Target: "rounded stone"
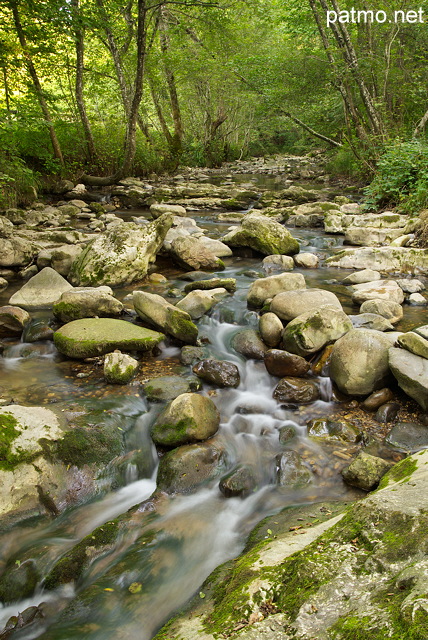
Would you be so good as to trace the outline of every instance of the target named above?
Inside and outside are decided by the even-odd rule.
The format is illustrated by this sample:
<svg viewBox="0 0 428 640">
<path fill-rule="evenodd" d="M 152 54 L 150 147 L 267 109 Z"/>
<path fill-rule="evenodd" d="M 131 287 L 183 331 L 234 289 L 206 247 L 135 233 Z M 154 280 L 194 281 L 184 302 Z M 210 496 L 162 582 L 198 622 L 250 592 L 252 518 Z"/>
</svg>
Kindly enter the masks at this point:
<svg viewBox="0 0 428 640">
<path fill-rule="evenodd" d="M 374 392 L 367 398 L 362 402 L 360 406 L 367 411 L 373 412 L 386 403 L 390 402 L 394 399 L 394 395 L 389 388 L 385 388 Z"/>
<path fill-rule="evenodd" d="M 237 387 L 240 382 L 239 368 L 234 364 L 227 361 L 220 361 L 211 359 L 207 359 L 199 362 L 193 366 L 193 372 L 199 377 L 211 384 L 220 387 Z"/>
<path fill-rule="evenodd" d="M 401 305 L 396 302 L 378 299 L 364 301 L 360 308 L 360 314 L 369 313 L 380 315 L 388 320 L 393 324 L 395 324 L 401 320 L 403 316 L 403 309 Z"/>
<path fill-rule="evenodd" d="M 246 497 L 255 490 L 256 485 L 256 481 L 252 472 L 251 469 L 244 465 L 243 465 L 236 468 L 222 478 L 219 484 L 219 488 L 223 495 L 228 498 L 231 497 Z"/>
<path fill-rule="evenodd" d="M 328 305 L 342 311 L 342 307 L 340 302 L 336 295 L 332 292 L 320 289 L 300 289 L 302 290 L 287 291 L 281 292 L 274 296 L 271 304 L 270 311 L 274 313 L 281 319 L 286 321 L 290 321 L 304 313 L 317 310 L 322 306 Z"/>
<path fill-rule="evenodd" d="M 157 477 L 157 490 L 169 493 L 188 493 L 196 491 L 199 487 L 217 478 L 224 470 L 224 453 L 222 449 L 210 443 L 201 443 L 181 446 L 167 453 L 160 459 Z"/>
<path fill-rule="evenodd" d="M 258 332 L 253 329 L 244 329 L 236 333 L 231 340 L 231 347 L 240 354 L 249 359 L 263 360 L 264 357 L 267 351 L 267 347 L 262 340 Z"/>
<path fill-rule="evenodd" d="M 261 316 L 259 322 L 259 329 L 263 342 L 269 347 L 276 347 L 280 344 L 283 328 L 283 324 L 276 314 L 269 312 Z"/>
<path fill-rule="evenodd" d="M 273 393 L 273 398 L 282 403 L 289 404 L 306 404 L 318 400 L 320 396 L 318 387 L 314 382 L 295 377 L 285 377 L 280 380 Z"/>
<path fill-rule="evenodd" d="M 267 351 L 264 360 L 266 368 L 269 374 L 280 377 L 290 376 L 301 377 L 305 375 L 310 370 L 310 365 L 303 357 L 278 349 L 272 349 Z"/>
</svg>

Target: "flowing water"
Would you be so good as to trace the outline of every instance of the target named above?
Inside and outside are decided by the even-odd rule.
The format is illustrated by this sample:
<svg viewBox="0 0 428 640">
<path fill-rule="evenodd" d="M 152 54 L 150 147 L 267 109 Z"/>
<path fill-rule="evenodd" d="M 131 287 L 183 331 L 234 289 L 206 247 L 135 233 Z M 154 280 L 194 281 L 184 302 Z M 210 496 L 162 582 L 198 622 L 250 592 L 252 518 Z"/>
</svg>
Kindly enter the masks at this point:
<svg viewBox="0 0 428 640">
<path fill-rule="evenodd" d="M 64 360 L 49 341 L 28 344 L 10 340 L 0 360 L 2 394 L 17 403 L 38 405 L 53 403 L 60 408 L 76 402 L 87 408 L 103 409 L 105 418 L 126 426 L 125 444 L 127 452 L 142 448 L 145 453 L 144 471 L 130 461 L 120 481 L 112 482 L 107 468 L 104 483 L 99 482 L 97 494 L 54 519 L 43 516 L 5 531 L 0 539 L 0 568 L 11 559 L 33 559 L 44 576 L 62 555 L 96 528 L 124 513 L 124 525 L 113 547 L 92 563 L 74 588 L 70 585 L 48 593 L 41 582 L 32 598 L 0 608 L 0 629 L 10 616 L 32 604 L 45 603 L 46 618 L 27 629 L 14 633 L 13 638 L 111 639 L 115 638 L 149 640 L 160 626 L 195 593 L 212 570 L 221 563 L 239 554 L 251 529 L 265 516 L 290 506 L 332 500 L 352 500 L 360 495 L 343 483 L 339 472 L 345 463 L 334 451 L 307 437 L 306 421 L 334 412 L 330 378 L 317 378 L 321 399 L 310 405 L 283 407 L 271 396 L 278 379 L 268 374 L 262 361 L 245 361 L 231 346 L 231 339 L 239 329 L 257 326 L 258 315 L 246 307 L 246 293 L 253 279 L 245 274 L 250 270 L 262 273 L 260 258 L 227 258 L 225 271 L 215 275 L 237 278 L 237 292 L 217 305 L 212 313 L 199 321 L 199 333 L 212 357 L 233 362 L 240 368 L 241 382 L 237 389 L 215 389 L 204 386 L 202 392 L 212 398 L 221 414 L 221 427 L 213 440 L 224 453 L 225 472 L 242 463 L 252 470 L 258 488 L 246 498 L 225 498 L 218 489 L 218 480 L 190 495 L 151 497 L 154 492 L 158 457 L 149 435 L 150 428 L 160 409 L 159 405 L 150 405 L 140 394 L 137 386 L 111 390 L 98 376 L 78 377 L 76 372 L 81 365 Z M 290 449 L 299 454 L 312 480 L 303 487 L 293 488 L 277 485 L 278 455 Z M 324 236 L 320 230 L 292 230 L 306 251 L 316 251 L 322 258 L 339 248 L 339 239 Z M 351 305 L 344 288 L 334 282 L 340 272 L 322 267 L 318 270 L 304 272 L 308 286 L 325 286 L 340 295 L 346 311 L 351 312 Z M 177 346 L 164 344 L 159 359 L 173 371 L 187 376 L 192 370 L 179 364 Z M 213 237 L 217 237 L 230 225 L 215 223 L 211 212 L 197 212 L 197 221 Z M 169 265 L 163 270 L 172 286 L 183 288 L 180 272 Z M 293 426 L 297 435 L 285 444 L 279 442 L 279 428 Z M 121 299 L 135 286 L 115 292 Z M 163 294 L 162 285 L 152 285 L 151 290 Z M 68 614 L 60 621 L 57 614 L 65 608 Z M 128 586 L 138 584 L 138 593 L 131 593 Z"/>
</svg>

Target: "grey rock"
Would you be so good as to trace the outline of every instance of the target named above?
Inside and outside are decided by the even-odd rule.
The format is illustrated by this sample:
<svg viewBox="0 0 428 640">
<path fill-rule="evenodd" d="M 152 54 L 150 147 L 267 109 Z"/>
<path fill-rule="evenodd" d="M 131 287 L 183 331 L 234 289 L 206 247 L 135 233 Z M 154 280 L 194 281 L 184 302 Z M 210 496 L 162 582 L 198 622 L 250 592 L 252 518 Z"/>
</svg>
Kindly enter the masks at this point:
<svg viewBox="0 0 428 640">
<path fill-rule="evenodd" d="M 392 463 L 364 452 L 360 452 L 357 457 L 353 460 L 349 466 L 342 470 L 342 475 L 345 481 L 352 486 L 362 489 L 366 491 L 370 491 L 377 487 L 380 481 L 387 471 L 392 467 Z"/>
<path fill-rule="evenodd" d="M 361 313 L 357 315 L 350 315 L 349 318 L 351 321 L 354 328 L 363 328 L 376 330 L 381 331 L 389 331 L 394 329 L 392 323 L 382 316 L 377 314 L 369 313 Z"/>
<path fill-rule="evenodd" d="M 118 317 L 123 311 L 123 304 L 104 289 L 106 289 L 104 286 L 99 288 L 88 288 L 72 289 L 63 293 L 57 301 L 53 305 L 53 313 L 56 318 L 64 323 L 83 318 L 98 317 Z"/>
<path fill-rule="evenodd" d="M 196 289 L 187 294 L 187 295 L 176 304 L 176 307 L 188 313 L 192 319 L 197 319 L 201 317 L 217 304 L 225 297 L 229 295 L 225 288 L 220 287 L 215 289 L 205 290 L 200 290 Z"/>
<path fill-rule="evenodd" d="M 198 330 L 192 321 L 190 315 L 186 312 L 169 303 L 161 296 L 142 291 L 133 291 L 133 298 L 134 307 L 140 318 L 144 321 L 154 326 L 164 332 L 186 343 L 195 344 L 198 334 Z"/>
<path fill-rule="evenodd" d="M 58 300 L 62 294 L 74 288 L 64 278 L 50 267 L 46 267 L 28 281 L 22 288 L 12 295 L 9 301 L 11 305 L 19 306 L 27 310 L 38 309 L 47 309 L 52 308 L 54 302 Z"/>
<path fill-rule="evenodd" d="M 401 305 L 395 302 L 378 299 L 364 301 L 360 308 L 360 313 L 371 313 L 379 315 L 385 318 L 391 322 L 391 324 L 395 324 L 401 320 L 403 316 L 403 309 Z"/>
<path fill-rule="evenodd" d="M 270 311 L 274 313 L 282 320 L 289 321 L 307 312 L 315 311 L 321 307 L 327 305 L 336 309 L 342 311 L 342 306 L 336 295 L 332 292 L 321 289 L 300 289 L 294 290 L 284 291 L 275 295 L 270 306 Z"/>
<path fill-rule="evenodd" d="M 298 267 L 305 268 L 317 268 L 319 264 L 319 258 L 315 254 L 306 252 L 301 252 L 293 257 L 294 262 Z"/>
<path fill-rule="evenodd" d="M 268 349 L 262 340 L 259 333 L 253 329 L 243 329 L 236 333 L 231 340 L 231 345 L 233 349 L 245 357 L 251 359 L 263 360 L 264 357 Z"/>
<path fill-rule="evenodd" d="M 392 428 L 386 437 L 386 442 L 393 447 L 409 453 L 413 453 L 419 451 L 428 447 L 428 427 L 419 423 L 411 422 L 397 422 Z"/>
<path fill-rule="evenodd" d="M 250 287 L 247 296 L 247 301 L 249 305 L 256 307 L 262 306 L 266 300 L 273 297 L 282 292 L 287 292 L 293 290 L 303 290 L 306 286 L 305 280 L 302 274 L 296 273 L 282 273 L 280 274 L 266 277 L 255 280 Z"/>
<path fill-rule="evenodd" d="M 199 362 L 193 366 L 193 372 L 198 376 L 210 384 L 220 387 L 237 387 L 240 382 L 240 377 L 238 367 L 233 363 L 226 361 L 219 361 L 211 359 L 207 359 Z"/>
<path fill-rule="evenodd" d="M 133 377 L 137 374 L 139 366 L 139 362 L 130 356 L 119 351 L 115 351 L 106 355 L 104 361 L 104 376 L 107 382 L 113 384 L 126 384 L 131 381 Z"/>
<path fill-rule="evenodd" d="M 276 314 L 269 312 L 260 317 L 259 324 L 259 332 L 265 344 L 270 347 L 276 347 L 280 344 L 283 328 L 283 324 Z"/>
<path fill-rule="evenodd" d="M 191 389 L 188 379 L 175 375 L 170 376 L 161 376 L 147 380 L 143 385 L 143 389 L 144 393 L 148 399 L 153 402 L 169 402 L 182 394 L 190 393 Z M 196 347 L 188 347 L 192 349 Z"/>
<path fill-rule="evenodd" d="M 263 259 L 262 264 L 263 270 L 268 274 L 272 273 L 276 271 L 292 271 L 294 268 L 294 262 L 293 257 L 284 255 L 277 255 L 273 255 L 267 256 Z"/>
<path fill-rule="evenodd" d="M 370 269 L 363 269 L 347 276 L 342 281 L 344 285 L 352 285 L 381 280 L 381 274 L 377 271 Z"/>
<path fill-rule="evenodd" d="M 381 299 L 401 304 L 404 299 L 404 293 L 394 280 L 381 280 L 379 281 L 359 284 L 357 285 L 353 285 L 353 290 L 352 299 L 353 303 L 361 305 L 363 303 L 368 300 Z"/>
<path fill-rule="evenodd" d="M 428 360 L 428 340 L 424 338 L 416 332 L 410 331 L 399 336 L 397 341 L 400 346 L 414 354 L 422 357 Z"/>
<path fill-rule="evenodd" d="M 301 356 L 306 356 L 319 351 L 330 342 L 337 340 L 352 329 L 352 323 L 349 318 L 343 311 L 331 306 L 321 306 L 316 310 L 309 311 L 298 316 L 288 323 L 282 334 L 282 341 L 281 346 L 286 350 Z"/>
<path fill-rule="evenodd" d="M 428 360 L 412 353 L 406 350 L 392 347 L 389 351 L 389 365 L 391 370 L 399 385 L 408 396 L 412 397 L 426 412 L 428 409 Z"/>
<path fill-rule="evenodd" d="M 294 451 L 290 450 L 285 452 L 279 456 L 278 465 L 278 484 L 291 488 L 298 488 L 307 485 L 312 480 L 312 475 L 309 469 L 305 465 L 300 455 Z"/>
<path fill-rule="evenodd" d="M 224 472 L 225 458 L 223 450 L 213 444 L 208 443 L 194 444 L 181 446 L 165 454 L 160 460 L 157 478 L 157 490 L 169 493 L 189 493 L 194 491 L 218 477 Z"/>
<path fill-rule="evenodd" d="M 240 465 L 222 478 L 219 484 L 219 488 L 223 495 L 228 498 L 231 497 L 245 497 L 251 494 L 256 488 L 256 480 L 252 471 L 250 468 L 244 465 Z"/>
</svg>

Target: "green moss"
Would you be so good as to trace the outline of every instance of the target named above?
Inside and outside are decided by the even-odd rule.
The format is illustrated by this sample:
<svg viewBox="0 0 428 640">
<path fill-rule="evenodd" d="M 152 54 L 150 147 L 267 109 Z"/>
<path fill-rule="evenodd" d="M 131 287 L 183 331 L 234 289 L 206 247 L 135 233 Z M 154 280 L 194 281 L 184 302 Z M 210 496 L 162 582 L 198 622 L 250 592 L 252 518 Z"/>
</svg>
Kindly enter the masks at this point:
<svg viewBox="0 0 428 640">
<path fill-rule="evenodd" d="M 163 424 L 156 424 L 152 427 L 151 434 L 154 441 L 161 446 L 170 447 L 176 447 L 185 444 L 198 441 L 192 438 L 192 431 L 197 428 L 197 423 L 192 417 L 179 420 L 176 424 L 161 423 Z"/>
<path fill-rule="evenodd" d="M 395 482 L 404 482 L 408 481 L 412 474 L 416 471 L 418 466 L 417 461 L 413 458 L 406 458 L 401 461 L 393 466 L 389 472 L 383 477 L 379 485 L 378 491 L 384 488 L 389 484 Z"/>
<path fill-rule="evenodd" d="M 55 452 L 57 457 L 66 464 L 73 465 L 80 467 L 86 464 L 97 463 L 108 463 L 116 456 L 120 454 L 122 449 L 122 436 L 115 426 L 103 426 L 99 425 L 92 428 L 84 427 L 76 427 L 65 433 L 64 438 L 57 443 Z"/>
<path fill-rule="evenodd" d="M 0 415 L 0 470 L 7 471 L 11 471 L 19 464 L 25 462 L 31 462 L 38 454 L 31 453 L 31 454 L 23 450 L 17 449 L 12 453 L 12 448 L 13 442 L 21 435 L 22 431 L 17 428 L 20 422 L 10 413 L 6 412 L 1 414 Z"/>
</svg>

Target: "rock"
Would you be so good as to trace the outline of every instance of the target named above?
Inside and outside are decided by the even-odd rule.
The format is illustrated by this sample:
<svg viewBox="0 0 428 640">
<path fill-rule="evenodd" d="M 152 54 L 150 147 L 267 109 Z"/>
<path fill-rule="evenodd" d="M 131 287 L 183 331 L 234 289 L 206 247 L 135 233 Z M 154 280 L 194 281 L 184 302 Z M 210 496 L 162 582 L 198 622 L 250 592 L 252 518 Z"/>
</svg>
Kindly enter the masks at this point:
<svg viewBox="0 0 428 640">
<path fill-rule="evenodd" d="M 204 290 L 194 290 L 189 293 L 181 300 L 176 305 L 176 307 L 188 313 L 192 319 L 197 319 L 201 317 L 225 297 L 227 297 L 228 293 L 224 288 L 219 287 L 214 289 Z"/>
<path fill-rule="evenodd" d="M 195 363 L 195 362 L 204 358 L 204 351 L 202 348 L 194 346 L 186 346 L 188 345 L 182 347 L 180 355 L 180 362 L 185 365 L 191 365 Z"/>
<path fill-rule="evenodd" d="M 158 204 L 152 204 L 150 207 L 150 212 L 154 218 L 158 218 L 165 213 L 172 214 L 175 216 L 187 216 L 187 211 L 183 206 L 179 205 L 170 204 L 164 203 Z"/>
<path fill-rule="evenodd" d="M 169 402 L 174 399 L 183 394 L 189 393 L 191 390 L 189 382 L 187 379 L 176 375 L 171 375 L 169 376 L 162 376 L 150 379 L 143 384 L 143 391 L 149 401 L 156 402 Z M 197 349 L 197 347 L 183 347 L 186 348 Z"/>
<path fill-rule="evenodd" d="M 112 317 L 119 316 L 123 311 L 123 304 L 106 291 L 104 287 L 98 288 L 91 288 L 66 291 L 53 305 L 53 313 L 55 317 L 63 323 L 69 322 L 83 318 L 102 317 Z"/>
<path fill-rule="evenodd" d="M 349 395 L 367 395 L 385 386 L 389 379 L 388 352 L 391 346 L 391 342 L 384 333 L 367 329 L 353 329 L 346 334 L 336 342 L 333 348 L 330 361 L 330 376 L 341 391 Z"/>
<path fill-rule="evenodd" d="M 7 604 L 27 598 L 33 595 L 37 585 L 40 580 L 40 576 L 33 560 L 27 560 L 14 566 L 7 567 L 7 571 L 0 577 L 0 598 L 3 603 Z"/>
<path fill-rule="evenodd" d="M 306 356 L 319 351 L 330 342 L 337 340 L 352 329 L 352 323 L 349 318 L 343 311 L 331 306 L 321 306 L 315 311 L 309 311 L 298 316 L 288 323 L 282 334 L 282 348 L 292 353 L 302 356 Z"/>
<path fill-rule="evenodd" d="M 286 425 L 284 426 L 279 428 L 279 442 L 282 444 L 286 444 L 295 437 L 296 437 L 298 433 L 296 427 L 293 425 Z"/>
<path fill-rule="evenodd" d="M 389 365 L 391 370 L 399 385 L 405 393 L 415 400 L 426 411 L 428 411 L 428 360 L 403 349 L 393 347 L 389 351 Z"/>
<path fill-rule="evenodd" d="M 197 341 L 198 330 L 192 321 L 190 315 L 186 312 L 169 303 L 161 296 L 142 291 L 133 291 L 133 302 L 135 310 L 142 320 L 154 326 L 164 332 L 183 342 L 193 344 Z"/>
<path fill-rule="evenodd" d="M 12 337 L 21 335 L 26 325 L 31 322 L 31 316 L 24 310 L 19 307 L 9 306 L 2 306 L 0 309 L 0 338 L 5 337 Z"/>
<path fill-rule="evenodd" d="M 346 483 L 366 491 L 370 491 L 376 488 L 387 471 L 391 468 L 392 464 L 381 458 L 370 455 L 364 452 L 360 452 L 350 465 L 342 470 L 342 476 Z"/>
<path fill-rule="evenodd" d="M 385 388 L 374 392 L 361 403 L 361 408 L 367 411 L 377 411 L 378 408 L 394 399 L 394 395 L 389 388 Z"/>
<path fill-rule="evenodd" d="M 420 280 L 416 279 L 397 279 L 396 282 L 402 289 L 406 293 L 417 293 L 424 290 L 425 288 L 424 284 Z"/>
<path fill-rule="evenodd" d="M 39 270 L 37 266 L 35 265 L 30 265 L 19 271 L 18 274 L 19 278 L 20 278 L 25 281 L 29 280 L 32 277 L 37 274 Z"/>
<path fill-rule="evenodd" d="M 70 271 L 72 263 L 80 256 L 84 248 L 82 245 L 67 245 L 69 244 L 57 247 L 43 250 L 37 255 L 37 265 L 39 269 L 49 266 L 62 275 L 62 276 L 67 277 Z"/>
<path fill-rule="evenodd" d="M 269 374 L 274 376 L 281 377 L 289 376 L 296 377 L 302 377 L 310 370 L 310 365 L 303 357 L 278 349 L 269 349 L 265 355 L 264 360 L 266 368 Z"/>
<path fill-rule="evenodd" d="M 356 249 L 346 249 L 337 253 L 326 260 L 327 265 L 332 267 L 362 269 L 368 268 L 388 273 L 406 273 L 413 274 L 426 273 L 428 270 L 428 249 L 419 249 L 403 247 L 364 247 Z"/>
<path fill-rule="evenodd" d="M 73 263 L 69 275 L 71 282 L 76 285 L 93 286 L 105 284 L 113 286 L 130 283 L 143 278 L 147 272 L 149 263 L 153 262 L 157 253 L 162 245 L 165 236 L 172 223 L 172 216 L 165 214 L 153 222 L 143 227 L 134 223 L 122 223 L 100 234 L 92 241 L 88 245 Z"/>
<path fill-rule="evenodd" d="M 160 459 L 157 477 L 157 490 L 169 493 L 187 493 L 195 491 L 203 485 L 208 483 L 218 477 L 224 470 L 224 454 L 221 449 L 210 443 L 203 443 L 181 446 L 167 453 Z"/>
<path fill-rule="evenodd" d="M 270 310 L 278 316 L 281 320 L 289 321 L 307 312 L 315 311 L 321 307 L 327 305 L 336 309 L 342 311 L 342 306 L 336 295 L 332 292 L 320 289 L 299 289 L 292 291 L 285 291 L 274 295 L 270 308 Z"/>
<path fill-rule="evenodd" d="M 334 441 L 338 441 L 356 443 L 360 441 L 362 436 L 361 431 L 355 425 L 344 419 L 334 419 L 329 418 L 325 419 L 315 419 L 310 421 L 307 425 L 308 435 L 312 437 L 325 438 Z"/>
<path fill-rule="evenodd" d="M 200 240 L 205 248 L 210 251 L 216 256 L 220 258 L 223 257 L 229 257 L 233 255 L 232 249 L 225 244 L 219 240 L 204 236 L 201 236 Z"/>
<path fill-rule="evenodd" d="M 3 292 L 9 285 L 9 281 L 2 277 L 0 277 L 0 292 Z"/>
<path fill-rule="evenodd" d="M 210 384 L 220 387 L 237 387 L 240 382 L 240 377 L 238 367 L 233 363 L 225 361 L 219 361 L 211 359 L 207 359 L 199 362 L 193 366 L 193 372 L 198 376 Z"/>
<path fill-rule="evenodd" d="M 377 271 L 370 269 L 364 269 L 349 275 L 343 279 L 342 283 L 345 285 L 352 285 L 359 284 L 381 280 L 381 274 Z"/>
<path fill-rule="evenodd" d="M 0 267 L 20 267 L 27 266 L 32 260 L 37 253 L 37 249 L 33 243 L 26 239 L 19 237 L 12 237 L 10 238 L 0 239 Z"/>
<path fill-rule="evenodd" d="M 294 268 L 294 262 L 293 257 L 284 255 L 271 255 L 265 257 L 262 262 L 262 266 L 264 270 L 267 274 L 277 271 L 292 271 Z"/>
<path fill-rule="evenodd" d="M 8 238 L 12 236 L 14 231 L 14 226 L 12 222 L 7 218 L 3 216 L 0 216 L 0 238 Z"/>
<path fill-rule="evenodd" d="M 170 252 L 172 256 L 176 259 L 178 263 L 186 268 L 191 268 L 197 270 L 201 269 L 214 270 L 219 270 L 224 269 L 224 263 L 211 249 L 207 247 L 201 239 L 189 235 L 175 238 L 172 242 Z"/>
<path fill-rule="evenodd" d="M 376 412 L 374 417 L 377 422 L 382 423 L 387 423 L 391 422 L 395 420 L 401 407 L 399 404 L 390 402 L 381 406 Z"/>
<path fill-rule="evenodd" d="M 294 202 L 301 204 L 318 200 L 318 195 L 314 190 L 304 189 L 303 187 L 292 185 L 288 187 L 280 192 L 280 198 L 284 200 L 291 200 Z"/>
<path fill-rule="evenodd" d="M 351 225 L 345 231 L 344 244 L 367 247 L 370 246 L 390 245 L 391 242 L 402 236 L 402 229 L 382 229 L 367 227 L 358 227 Z"/>
<path fill-rule="evenodd" d="M 38 341 L 53 340 L 54 331 L 45 320 L 39 319 L 33 319 L 30 323 L 26 324 L 24 330 L 22 334 L 22 342 L 33 343 Z"/>
<path fill-rule="evenodd" d="M 107 382 L 111 384 L 126 384 L 131 381 L 138 371 L 139 365 L 138 361 L 126 354 L 124 354 L 119 351 L 115 351 L 106 355 L 104 361 L 104 376 Z"/>
<path fill-rule="evenodd" d="M 157 418 L 151 429 L 151 436 L 156 445 L 163 447 L 172 448 L 205 440 L 211 437 L 217 432 L 220 422 L 220 416 L 215 405 L 211 399 L 205 396 L 192 393 L 184 393 L 172 400 Z"/>
<path fill-rule="evenodd" d="M 204 280 L 196 280 L 185 285 L 184 292 L 187 293 L 197 289 L 204 290 L 210 290 L 219 288 L 223 288 L 232 293 L 236 290 L 236 278 L 209 278 Z"/>
<path fill-rule="evenodd" d="M 317 268 L 319 264 L 319 258 L 315 254 L 309 253 L 300 253 L 295 255 L 293 259 L 296 266 L 304 268 Z"/>
<path fill-rule="evenodd" d="M 381 331 L 389 331 L 394 329 L 392 323 L 382 316 L 372 313 L 361 313 L 358 315 L 352 315 L 348 316 L 351 321 L 354 328 L 363 328 L 376 330 Z"/>
<path fill-rule="evenodd" d="M 388 444 L 397 449 L 411 453 L 419 451 L 428 447 L 428 427 L 419 423 L 409 422 L 397 422 L 392 428 L 385 439 Z"/>
<path fill-rule="evenodd" d="M 373 283 L 372 282 L 353 285 L 353 289 L 352 300 L 354 304 L 358 304 L 360 305 L 366 301 L 375 299 L 377 300 L 381 299 L 400 304 L 404 301 L 404 295 L 403 291 L 394 280 L 381 280 Z"/>
<path fill-rule="evenodd" d="M 9 303 L 23 308 L 27 310 L 38 309 L 50 309 L 63 293 L 74 288 L 64 278 L 50 267 L 46 267 L 33 277 L 19 290 L 11 296 Z"/>
<path fill-rule="evenodd" d="M 274 254 L 287 255 L 293 255 L 299 252 L 299 244 L 295 238 L 280 224 L 264 216 L 254 213 L 246 215 L 242 220 L 241 225 L 235 230 L 230 232 L 222 238 L 223 242 L 233 247 L 248 247 L 266 256 Z"/>
<path fill-rule="evenodd" d="M 259 333 L 253 329 L 243 329 L 236 333 L 231 340 L 231 345 L 233 349 L 245 357 L 250 359 L 263 360 L 266 352 L 267 352 L 267 348 L 263 341 L 262 341 Z"/>
<path fill-rule="evenodd" d="M 420 306 L 426 306 L 428 303 L 427 299 L 422 295 L 418 293 L 413 293 L 409 295 L 408 300 L 409 304 Z"/>
<path fill-rule="evenodd" d="M 259 332 L 265 344 L 270 347 L 276 347 L 280 344 L 283 328 L 283 324 L 276 314 L 269 312 L 260 317 L 259 324 Z"/>
<path fill-rule="evenodd" d="M 117 349 L 127 351 L 149 351 L 165 338 L 163 334 L 120 320 L 108 318 L 90 318 L 76 320 L 65 325 L 54 333 L 54 343 L 59 352 L 69 357 L 79 359 L 103 355 Z"/>
<path fill-rule="evenodd" d="M 256 488 L 256 480 L 252 471 L 250 468 L 244 465 L 239 465 L 220 480 L 219 487 L 221 492 L 226 498 L 233 497 L 245 497 L 251 494 Z"/>
<path fill-rule="evenodd" d="M 306 404 L 318 400 L 320 396 L 318 387 L 315 382 L 296 377 L 284 377 L 279 382 L 273 392 L 273 398 L 277 400 L 278 402 L 288 404 Z"/>
<path fill-rule="evenodd" d="M 416 327 L 412 330 L 416 333 L 421 336 L 425 339 L 428 340 L 428 325 L 421 325 L 423 326 Z"/>
<path fill-rule="evenodd" d="M 299 454 L 294 451 L 290 450 L 280 454 L 278 462 L 278 484 L 291 488 L 298 488 L 306 485 L 311 482 L 312 476 L 310 470 L 305 465 Z"/>
<path fill-rule="evenodd" d="M 360 308 L 360 314 L 370 313 L 379 315 L 385 318 L 391 322 L 391 324 L 395 324 L 401 320 L 403 316 L 403 309 L 401 305 L 395 302 L 378 299 L 364 301 Z"/>
<path fill-rule="evenodd" d="M 293 290 L 301 290 L 305 288 L 306 284 L 303 275 L 299 273 L 282 273 L 280 274 L 266 277 L 255 280 L 250 287 L 247 296 L 247 301 L 249 305 L 256 307 L 262 306 L 266 300 L 273 297 L 282 292 L 287 292 Z"/>
<path fill-rule="evenodd" d="M 58 195 L 61 195 L 72 190 L 74 188 L 74 184 L 70 180 L 62 179 L 55 183 L 53 187 L 52 192 Z"/>
<path fill-rule="evenodd" d="M 424 338 L 416 332 L 410 331 L 401 335 L 400 335 L 397 341 L 400 346 L 414 354 L 423 358 L 428 359 L 428 340 Z"/>
</svg>

